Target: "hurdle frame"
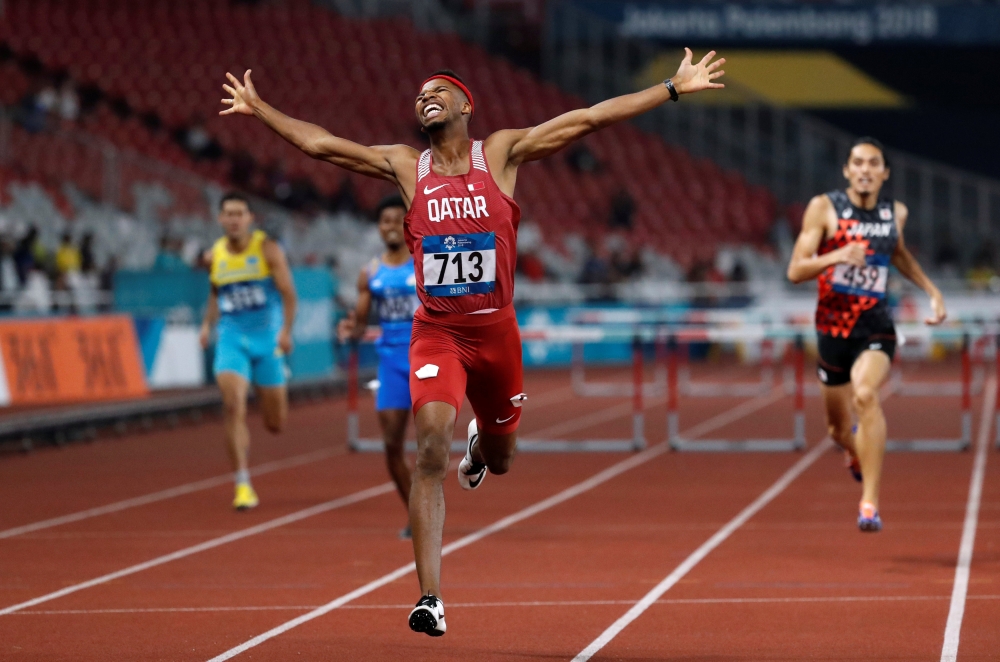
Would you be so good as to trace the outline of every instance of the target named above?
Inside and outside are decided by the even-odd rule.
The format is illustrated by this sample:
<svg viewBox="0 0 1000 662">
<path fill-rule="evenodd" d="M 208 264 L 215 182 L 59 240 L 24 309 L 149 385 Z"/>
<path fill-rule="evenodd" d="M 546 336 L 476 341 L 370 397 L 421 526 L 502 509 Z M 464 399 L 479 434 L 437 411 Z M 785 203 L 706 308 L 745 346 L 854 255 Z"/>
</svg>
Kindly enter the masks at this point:
<svg viewBox="0 0 1000 662">
<path fill-rule="evenodd" d="M 632 383 L 630 387 L 632 408 L 632 438 L 575 440 L 518 439 L 517 448 L 519 452 L 541 453 L 550 452 L 637 452 L 646 449 L 643 377 L 645 363 L 643 338 L 636 332 L 632 338 Z M 358 342 L 351 342 L 348 360 L 348 384 L 347 441 L 350 452 L 384 452 L 384 442 L 380 439 L 364 438 L 360 437 L 359 396 L 359 361 Z M 450 449 L 452 453 L 465 453 L 467 442 L 463 440 L 453 440 Z M 408 453 L 418 450 L 415 441 L 407 441 L 404 448 Z"/>
<path fill-rule="evenodd" d="M 678 399 L 680 394 L 678 383 L 677 355 L 680 343 L 677 334 L 671 333 L 667 339 L 668 383 L 667 406 L 667 440 L 672 450 L 678 452 L 779 452 L 800 451 L 805 448 L 804 373 L 804 342 L 800 333 L 795 336 L 793 356 L 796 388 L 794 394 L 793 437 L 789 439 L 700 439 L 695 441 L 682 438 L 679 431 L 680 427 Z M 692 338 L 684 341 L 701 340 Z"/>
</svg>

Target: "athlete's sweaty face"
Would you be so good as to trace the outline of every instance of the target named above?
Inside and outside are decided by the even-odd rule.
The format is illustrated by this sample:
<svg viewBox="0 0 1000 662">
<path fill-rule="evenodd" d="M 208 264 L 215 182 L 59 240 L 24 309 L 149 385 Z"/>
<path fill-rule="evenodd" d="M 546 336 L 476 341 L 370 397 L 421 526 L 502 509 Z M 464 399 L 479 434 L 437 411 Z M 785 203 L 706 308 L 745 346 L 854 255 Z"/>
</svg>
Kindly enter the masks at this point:
<svg viewBox="0 0 1000 662">
<path fill-rule="evenodd" d="M 405 208 L 396 206 L 398 207 L 388 207 L 382 210 L 379 216 L 378 223 L 378 229 L 381 237 L 386 246 L 391 250 L 395 250 L 401 247 L 405 241 L 404 236 L 404 226 Z"/>
<path fill-rule="evenodd" d="M 244 240 L 248 235 L 255 216 L 250 212 L 247 203 L 241 200 L 226 200 L 221 209 L 218 218 L 224 233 L 230 240 L 237 241 Z"/>
<path fill-rule="evenodd" d="M 416 99 L 415 110 L 418 120 L 423 128 L 427 131 L 439 129 L 455 118 L 461 118 L 463 114 L 471 114 L 471 105 L 463 92 L 453 84 L 443 79 L 433 79 L 425 83 Z"/>
<path fill-rule="evenodd" d="M 863 142 L 852 149 L 847 162 L 844 166 L 843 174 L 854 191 L 860 194 L 877 196 L 882 186 L 889 177 L 889 169 L 886 165 L 884 155 L 878 147 Z"/>
</svg>

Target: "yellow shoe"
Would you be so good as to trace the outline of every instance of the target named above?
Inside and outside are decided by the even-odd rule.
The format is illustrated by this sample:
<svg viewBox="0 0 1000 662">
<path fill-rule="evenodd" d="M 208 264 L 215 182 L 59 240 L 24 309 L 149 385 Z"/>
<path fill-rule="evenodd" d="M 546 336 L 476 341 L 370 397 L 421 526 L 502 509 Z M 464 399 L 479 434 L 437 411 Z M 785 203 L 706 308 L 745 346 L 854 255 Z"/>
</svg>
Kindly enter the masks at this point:
<svg viewBox="0 0 1000 662">
<path fill-rule="evenodd" d="M 255 507 L 259 504 L 259 500 L 252 486 L 248 484 L 238 484 L 235 489 L 235 495 L 233 503 L 233 507 L 239 511 L 243 511 L 251 509 Z"/>
</svg>

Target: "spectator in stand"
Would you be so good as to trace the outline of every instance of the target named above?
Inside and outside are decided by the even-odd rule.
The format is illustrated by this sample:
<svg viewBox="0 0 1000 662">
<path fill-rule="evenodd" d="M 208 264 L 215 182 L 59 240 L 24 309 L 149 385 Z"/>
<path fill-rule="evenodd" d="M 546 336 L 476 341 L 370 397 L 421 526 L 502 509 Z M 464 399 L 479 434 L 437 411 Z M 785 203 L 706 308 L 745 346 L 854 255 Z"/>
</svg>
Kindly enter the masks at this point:
<svg viewBox="0 0 1000 662">
<path fill-rule="evenodd" d="M 166 234 L 160 238 L 159 250 L 156 256 L 153 266 L 153 271 L 185 271 L 190 268 L 188 264 L 184 262 L 179 251 L 180 247 L 178 241 Z"/>
<path fill-rule="evenodd" d="M 992 245 L 987 242 L 981 245 L 977 251 L 973 259 L 971 268 L 966 272 L 966 280 L 971 288 L 977 290 L 986 290 L 996 286 L 997 282 L 997 273 L 995 267 L 995 255 Z"/>
<path fill-rule="evenodd" d="M 0 238 L 0 312 L 6 312 L 12 309 L 16 294 L 21 284 L 14 258 L 15 245 L 9 236 L 3 234 Z"/>
<path fill-rule="evenodd" d="M 60 119 L 67 122 L 74 122 L 78 119 L 80 111 L 80 100 L 74 85 L 71 80 L 67 79 L 60 85 L 58 104 L 56 110 Z"/>
<path fill-rule="evenodd" d="M 61 238 L 61 242 L 55 254 L 56 275 L 63 278 L 73 272 L 80 272 L 82 263 L 81 252 L 73 243 L 71 233 L 65 232 Z"/>
<path fill-rule="evenodd" d="M 79 313 L 88 313 L 97 310 L 100 306 L 101 276 L 97 268 L 93 250 L 93 234 L 88 232 L 82 237 L 79 250 L 81 259 L 80 271 L 72 276 L 70 284 L 73 293 L 74 307 Z"/>
<path fill-rule="evenodd" d="M 588 288 L 587 299 L 591 301 L 607 301 L 614 300 L 612 268 L 605 249 L 595 237 L 589 237 L 587 241 L 588 254 L 578 279 L 579 284 L 592 286 Z"/>
<path fill-rule="evenodd" d="M 567 164 L 578 173 L 596 173 L 600 168 L 600 164 L 593 154 L 583 142 L 576 144 L 566 155 Z"/>
<path fill-rule="evenodd" d="M 27 281 L 29 274 L 36 266 L 43 268 L 47 258 L 46 252 L 38 237 L 38 229 L 32 225 L 18 243 L 13 256 L 19 279 L 23 286 Z"/>
<path fill-rule="evenodd" d="M 632 227 L 632 218 L 635 208 L 635 204 L 630 194 L 626 190 L 622 189 L 616 193 L 611 202 L 611 206 L 609 222 L 610 227 L 614 229 L 630 230 Z"/>
</svg>

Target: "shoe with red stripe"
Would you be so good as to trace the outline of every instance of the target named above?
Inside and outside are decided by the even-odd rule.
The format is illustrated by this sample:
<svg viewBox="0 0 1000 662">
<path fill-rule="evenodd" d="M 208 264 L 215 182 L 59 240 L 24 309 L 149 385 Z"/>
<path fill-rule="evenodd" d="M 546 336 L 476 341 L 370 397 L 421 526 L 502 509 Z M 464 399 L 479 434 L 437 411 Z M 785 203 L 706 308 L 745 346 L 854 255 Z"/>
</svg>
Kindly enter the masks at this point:
<svg viewBox="0 0 1000 662">
<path fill-rule="evenodd" d="M 859 507 L 858 526 L 860 531 L 865 532 L 879 532 L 882 528 L 882 521 L 877 510 L 874 505 L 868 502 L 861 502 Z"/>
</svg>

